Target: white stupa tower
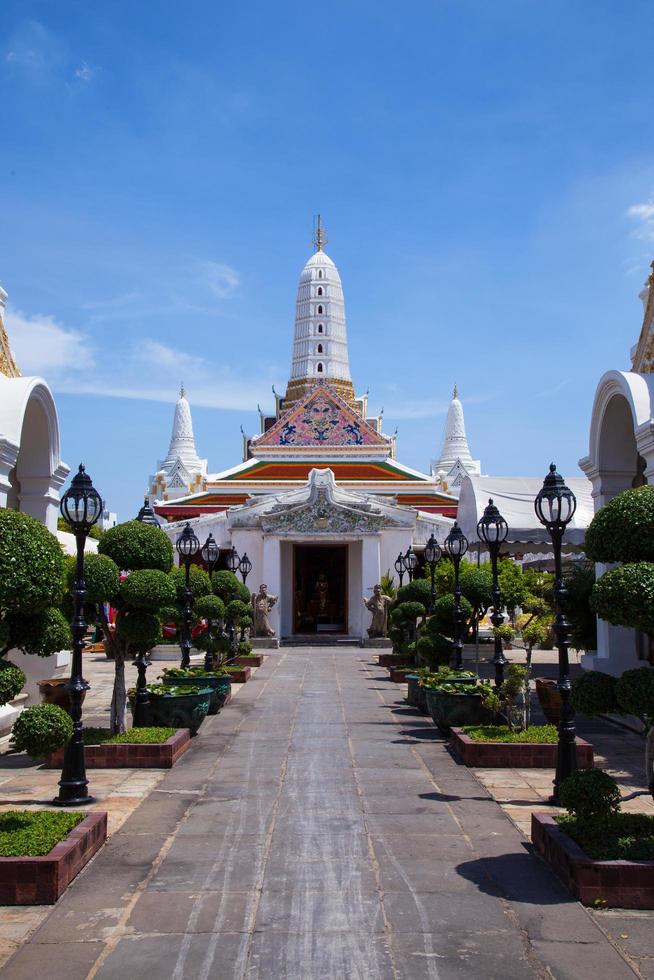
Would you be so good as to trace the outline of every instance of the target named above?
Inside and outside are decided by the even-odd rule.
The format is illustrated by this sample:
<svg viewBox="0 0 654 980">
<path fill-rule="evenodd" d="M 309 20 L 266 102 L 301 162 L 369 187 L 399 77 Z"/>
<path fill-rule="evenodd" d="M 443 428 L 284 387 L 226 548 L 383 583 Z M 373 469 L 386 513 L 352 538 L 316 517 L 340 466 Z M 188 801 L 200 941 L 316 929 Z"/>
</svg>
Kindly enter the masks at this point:
<svg viewBox="0 0 654 980">
<path fill-rule="evenodd" d="M 431 467 L 432 475 L 443 484 L 450 493 L 457 496 L 463 479 L 466 475 L 481 475 L 481 468 L 480 461 L 473 459 L 469 448 L 466 434 L 463 408 L 455 384 L 446 419 L 443 446 L 440 456 L 437 460 L 432 461 Z"/>
<path fill-rule="evenodd" d="M 346 330 L 344 297 L 340 276 L 333 261 L 324 250 L 326 239 L 319 215 L 314 239 L 315 251 L 302 270 L 298 286 L 291 370 L 285 401 L 285 408 L 303 396 L 309 387 L 321 382 L 326 382 L 336 389 L 340 395 L 350 401 L 355 397 L 350 373 Z"/>
<path fill-rule="evenodd" d="M 199 458 L 195 444 L 190 406 L 182 383 L 175 408 L 170 445 L 165 459 L 159 461 L 157 473 L 150 477 L 149 497 L 150 501 L 172 499 L 203 490 L 206 486 L 207 468 L 207 461 Z"/>
</svg>

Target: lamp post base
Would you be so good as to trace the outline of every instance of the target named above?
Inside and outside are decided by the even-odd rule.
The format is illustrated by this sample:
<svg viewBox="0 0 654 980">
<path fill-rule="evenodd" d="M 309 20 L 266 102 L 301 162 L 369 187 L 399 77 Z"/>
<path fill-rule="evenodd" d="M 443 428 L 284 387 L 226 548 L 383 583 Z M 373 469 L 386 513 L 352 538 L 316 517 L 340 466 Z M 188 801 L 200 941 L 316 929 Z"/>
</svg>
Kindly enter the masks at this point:
<svg viewBox="0 0 654 980">
<path fill-rule="evenodd" d="M 91 804 L 95 802 L 95 798 L 87 794 L 78 796 L 71 793 L 71 796 L 60 796 L 53 798 L 52 805 L 60 807 L 66 807 L 83 806 Z"/>
</svg>

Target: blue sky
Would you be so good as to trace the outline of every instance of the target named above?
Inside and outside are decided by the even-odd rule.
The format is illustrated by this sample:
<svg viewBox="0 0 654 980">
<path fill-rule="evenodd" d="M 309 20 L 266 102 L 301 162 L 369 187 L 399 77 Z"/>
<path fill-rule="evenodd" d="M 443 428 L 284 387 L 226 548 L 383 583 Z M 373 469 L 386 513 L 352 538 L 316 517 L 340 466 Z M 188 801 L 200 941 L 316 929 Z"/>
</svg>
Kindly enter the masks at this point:
<svg viewBox="0 0 654 980">
<path fill-rule="evenodd" d="M 329 4 L 157 0 L 156 4 L 5 0 L 0 10 L 0 91 L 2 107 L 0 284 L 9 292 L 11 339 L 24 372 L 45 374 L 57 394 L 66 462 L 84 461 L 96 484 L 123 520 L 136 512 L 149 475 L 166 452 L 178 384 L 183 379 L 192 405 L 198 449 L 215 471 L 241 461 L 240 427 L 257 432 L 256 404 L 272 407 L 271 384 L 283 392 L 289 371 L 297 277 L 311 250 L 312 214 L 321 211 L 345 291 L 352 373 L 359 391 L 370 388 L 370 409 L 384 408 L 387 432 L 398 428 L 398 457 L 423 470 L 439 447 L 449 394 L 456 381 L 464 403 L 471 450 L 489 474 L 544 474 L 552 457 L 566 475 L 579 475 L 596 381 L 607 368 L 627 368 L 643 312 L 637 296 L 654 256 L 654 172 L 647 39 L 654 27 L 651 3 L 418 0 L 406 5 L 334 0 Z"/>
</svg>

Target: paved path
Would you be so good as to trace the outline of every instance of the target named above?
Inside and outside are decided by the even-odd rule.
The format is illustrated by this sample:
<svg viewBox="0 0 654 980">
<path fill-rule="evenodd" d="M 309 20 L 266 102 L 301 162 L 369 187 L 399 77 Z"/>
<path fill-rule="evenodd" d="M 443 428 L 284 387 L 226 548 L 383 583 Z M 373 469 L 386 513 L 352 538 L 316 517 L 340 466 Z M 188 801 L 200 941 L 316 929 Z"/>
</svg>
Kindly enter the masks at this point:
<svg viewBox="0 0 654 980">
<path fill-rule="evenodd" d="M 149 978 L 179 980 L 387 980 L 522 980 L 526 978 L 632 978 L 637 975 L 583 908 L 571 900 L 542 863 L 527 851 L 524 839 L 470 773 L 453 762 L 431 724 L 401 704 L 399 690 L 371 663 L 369 650 L 292 648 L 271 656 L 229 708 L 205 723 L 192 749 L 115 834 L 26 944 L 2 970 L 3 979 Z"/>
</svg>

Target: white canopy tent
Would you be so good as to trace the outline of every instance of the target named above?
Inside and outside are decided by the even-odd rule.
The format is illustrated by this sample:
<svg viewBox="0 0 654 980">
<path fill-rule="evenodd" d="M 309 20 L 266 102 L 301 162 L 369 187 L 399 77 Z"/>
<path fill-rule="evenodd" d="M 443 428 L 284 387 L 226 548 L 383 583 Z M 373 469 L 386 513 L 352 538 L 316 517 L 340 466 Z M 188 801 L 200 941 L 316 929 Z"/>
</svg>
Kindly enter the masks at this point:
<svg viewBox="0 0 654 980">
<path fill-rule="evenodd" d="M 545 528 L 539 522 L 534 511 L 534 500 L 543 483 L 542 479 L 531 477 L 466 476 L 462 482 L 457 517 L 459 525 L 472 545 L 478 542 L 477 525 L 491 497 L 509 526 L 508 538 L 503 550 L 512 553 L 551 554 L 551 541 Z M 563 541 L 564 552 L 578 552 L 585 538 L 585 532 L 594 514 L 591 482 L 584 477 L 566 479 L 566 483 L 576 496 L 577 508 L 574 516 L 566 531 Z"/>
</svg>

